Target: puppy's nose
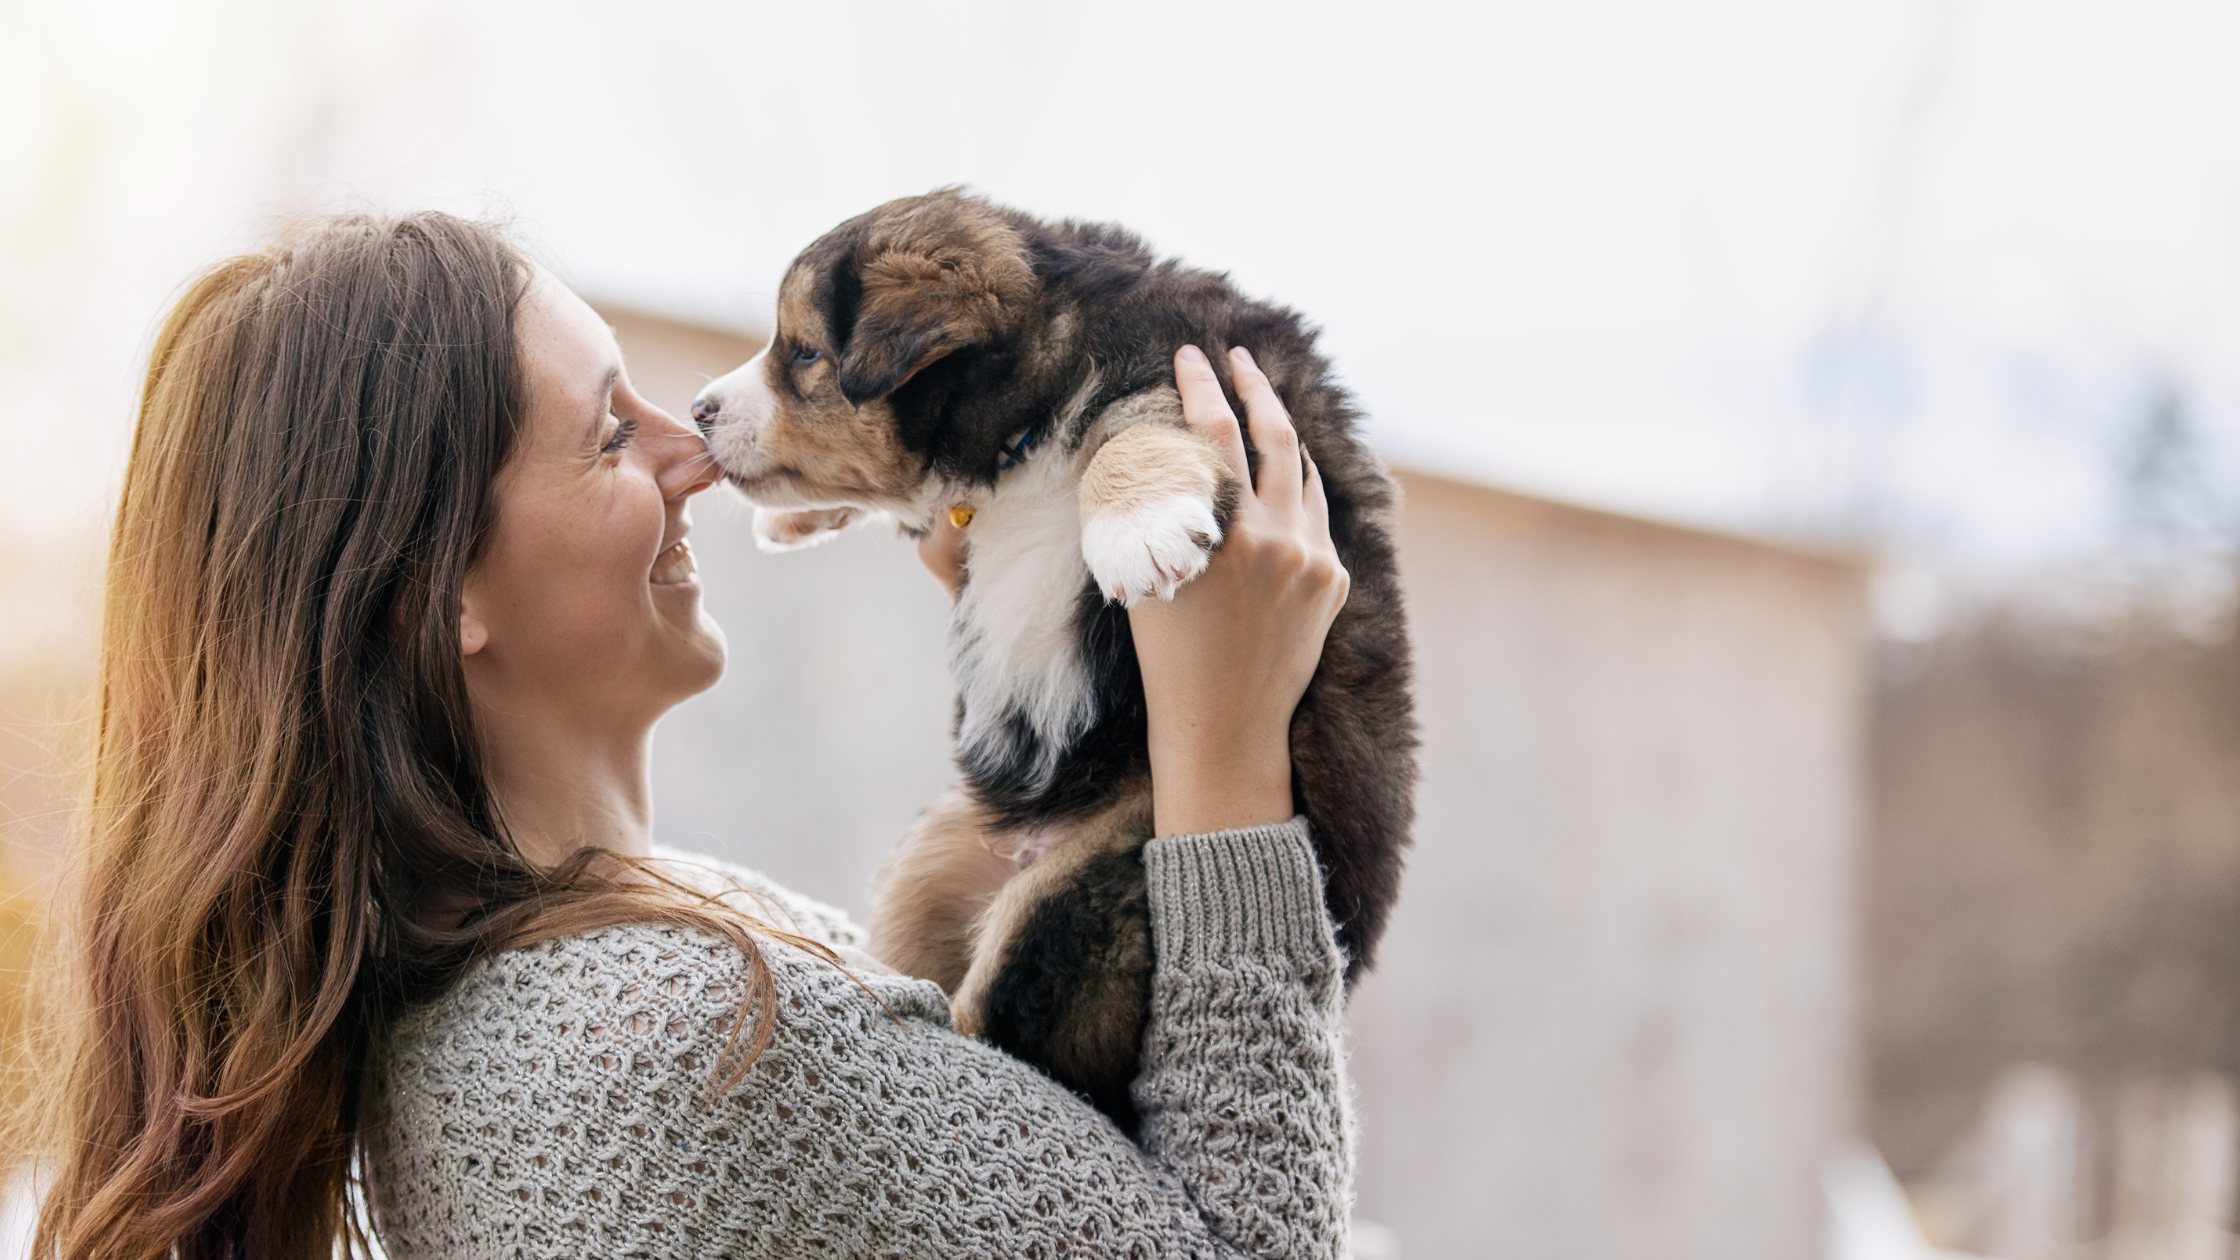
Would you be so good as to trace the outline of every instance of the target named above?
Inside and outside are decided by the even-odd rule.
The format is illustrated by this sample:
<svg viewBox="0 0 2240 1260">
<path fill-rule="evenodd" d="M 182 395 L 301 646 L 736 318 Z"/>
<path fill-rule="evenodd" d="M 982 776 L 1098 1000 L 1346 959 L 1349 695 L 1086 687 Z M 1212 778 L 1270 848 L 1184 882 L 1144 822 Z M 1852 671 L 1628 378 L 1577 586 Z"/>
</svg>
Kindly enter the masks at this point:
<svg viewBox="0 0 2240 1260">
<path fill-rule="evenodd" d="M 690 409 L 692 419 L 705 436 L 721 410 L 721 404 L 713 395 L 703 394 L 694 400 Z"/>
</svg>

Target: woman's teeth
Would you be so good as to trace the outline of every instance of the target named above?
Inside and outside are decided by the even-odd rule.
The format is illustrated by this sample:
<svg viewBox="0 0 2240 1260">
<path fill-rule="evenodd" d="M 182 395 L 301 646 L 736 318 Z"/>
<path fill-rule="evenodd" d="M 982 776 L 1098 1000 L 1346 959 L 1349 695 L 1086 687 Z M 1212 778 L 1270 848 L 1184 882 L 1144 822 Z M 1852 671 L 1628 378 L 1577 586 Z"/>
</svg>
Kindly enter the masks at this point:
<svg viewBox="0 0 2240 1260">
<path fill-rule="evenodd" d="M 687 581 L 696 576 L 697 571 L 692 550 L 687 540 L 681 539 L 659 553 L 651 572 L 650 581 L 656 584 L 673 584 Z"/>
</svg>

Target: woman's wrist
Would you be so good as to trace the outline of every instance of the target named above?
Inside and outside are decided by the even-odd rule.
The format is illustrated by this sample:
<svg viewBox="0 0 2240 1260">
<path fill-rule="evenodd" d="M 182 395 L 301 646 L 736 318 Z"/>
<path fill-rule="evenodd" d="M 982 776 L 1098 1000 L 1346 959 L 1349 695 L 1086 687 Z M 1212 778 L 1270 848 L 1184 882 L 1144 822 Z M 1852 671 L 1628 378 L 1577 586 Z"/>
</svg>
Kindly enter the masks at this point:
<svg viewBox="0 0 2240 1260">
<path fill-rule="evenodd" d="M 1295 815 L 1288 741 L 1280 735 L 1271 741 L 1189 743 L 1154 739 L 1150 748 L 1155 832 L 1159 836 L 1198 834 L 1283 823 Z"/>
</svg>

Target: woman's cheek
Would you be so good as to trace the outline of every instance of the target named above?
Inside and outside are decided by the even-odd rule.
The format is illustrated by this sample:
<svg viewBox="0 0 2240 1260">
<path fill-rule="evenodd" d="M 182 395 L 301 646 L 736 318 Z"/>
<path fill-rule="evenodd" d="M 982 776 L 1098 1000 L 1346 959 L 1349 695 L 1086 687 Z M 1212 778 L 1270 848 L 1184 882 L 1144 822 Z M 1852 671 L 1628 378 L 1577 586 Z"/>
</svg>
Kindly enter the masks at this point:
<svg viewBox="0 0 2240 1260">
<path fill-rule="evenodd" d="M 661 523 L 657 514 L 652 521 L 650 539 L 646 514 L 611 482 L 554 504 L 563 519 L 552 521 L 554 541 L 562 543 L 549 550 L 539 575 L 547 596 L 539 601 L 558 639 L 559 655 L 571 669 L 599 662 L 610 668 L 617 650 L 625 650 L 641 637 L 646 594 L 642 589 L 650 570 L 649 558 L 657 549 Z"/>
</svg>

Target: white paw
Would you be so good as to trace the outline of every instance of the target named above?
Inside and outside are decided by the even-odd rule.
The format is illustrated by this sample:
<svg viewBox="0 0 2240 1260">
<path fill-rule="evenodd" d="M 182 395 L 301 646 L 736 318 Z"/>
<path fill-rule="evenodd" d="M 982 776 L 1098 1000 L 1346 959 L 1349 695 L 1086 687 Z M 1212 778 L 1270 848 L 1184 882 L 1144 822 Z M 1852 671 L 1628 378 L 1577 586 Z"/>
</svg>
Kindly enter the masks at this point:
<svg viewBox="0 0 2240 1260">
<path fill-rule="evenodd" d="M 1099 511 L 1083 525 L 1082 554 L 1105 598 L 1131 607 L 1144 597 L 1172 598 L 1174 591 L 1203 572 L 1222 535 L 1208 500 L 1183 493 L 1154 500 L 1130 511 Z"/>
<path fill-rule="evenodd" d="M 757 507 L 754 512 L 753 530 L 759 550 L 773 553 L 794 550 L 826 541 L 851 524 L 857 516 L 857 509 L 848 507 L 814 510 L 780 510 Z"/>
</svg>

